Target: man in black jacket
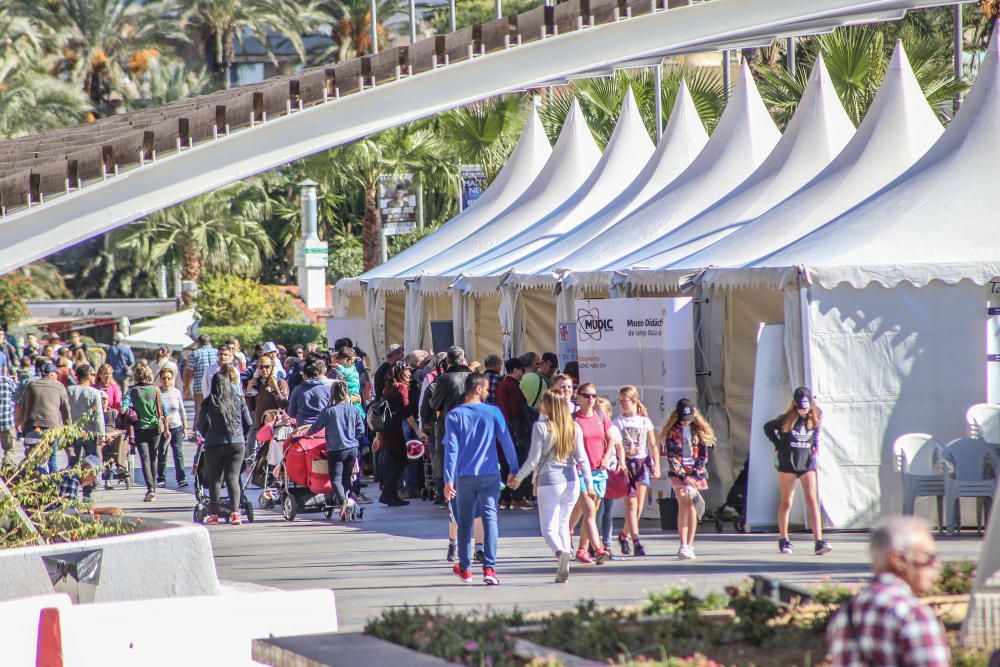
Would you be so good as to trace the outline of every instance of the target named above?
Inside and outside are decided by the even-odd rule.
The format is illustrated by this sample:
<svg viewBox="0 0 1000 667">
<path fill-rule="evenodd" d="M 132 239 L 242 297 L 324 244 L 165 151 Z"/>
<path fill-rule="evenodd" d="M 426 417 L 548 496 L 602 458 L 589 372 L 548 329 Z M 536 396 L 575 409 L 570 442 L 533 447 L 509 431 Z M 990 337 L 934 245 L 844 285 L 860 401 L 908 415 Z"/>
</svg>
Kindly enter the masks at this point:
<svg viewBox="0 0 1000 667">
<path fill-rule="evenodd" d="M 447 353 L 448 367 L 445 372 L 439 375 L 429 387 L 425 398 L 426 406 L 422 406 L 422 414 L 426 416 L 436 414 L 434 433 L 433 469 L 438 492 L 437 497 L 439 504 L 443 503 L 443 452 L 444 424 L 450 410 L 463 402 L 465 388 L 465 379 L 472 371 L 467 365 L 464 349 L 453 345 Z"/>
</svg>

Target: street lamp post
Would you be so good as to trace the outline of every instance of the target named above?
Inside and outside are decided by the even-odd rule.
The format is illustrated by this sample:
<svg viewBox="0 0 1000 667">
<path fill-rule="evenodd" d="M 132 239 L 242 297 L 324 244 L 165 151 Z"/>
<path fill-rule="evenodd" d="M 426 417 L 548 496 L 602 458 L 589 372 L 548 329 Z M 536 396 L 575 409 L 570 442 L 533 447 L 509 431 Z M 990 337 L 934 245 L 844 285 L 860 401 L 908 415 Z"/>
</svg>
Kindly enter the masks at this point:
<svg viewBox="0 0 1000 667">
<path fill-rule="evenodd" d="M 377 21 L 377 0 L 371 0 L 370 11 L 371 18 L 370 27 L 372 47 L 372 54 L 375 55 L 379 53 L 378 46 Z"/>
</svg>

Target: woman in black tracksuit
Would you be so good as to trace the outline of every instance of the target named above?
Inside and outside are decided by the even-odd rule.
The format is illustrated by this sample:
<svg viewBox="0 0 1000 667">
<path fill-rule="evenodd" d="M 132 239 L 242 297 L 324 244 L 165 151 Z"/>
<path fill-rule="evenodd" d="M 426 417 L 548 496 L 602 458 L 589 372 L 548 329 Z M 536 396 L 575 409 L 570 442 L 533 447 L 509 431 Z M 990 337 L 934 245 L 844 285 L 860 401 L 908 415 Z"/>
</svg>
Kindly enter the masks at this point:
<svg viewBox="0 0 1000 667">
<path fill-rule="evenodd" d="M 240 471 L 244 457 L 246 437 L 253 425 L 253 419 L 244 400 L 236 394 L 228 373 L 230 366 L 225 363 L 211 379 L 210 393 L 203 400 L 199 411 L 196 429 L 204 438 L 202 454 L 204 458 L 204 479 L 210 490 L 210 503 L 205 523 L 211 525 L 218 523 L 219 501 L 222 483 L 224 479 L 232 504 L 232 509 L 229 519 L 231 525 L 241 524 L 240 507 Z"/>
<path fill-rule="evenodd" d="M 815 554 L 820 555 L 830 552 L 831 546 L 823 540 L 821 517 L 818 496 L 817 469 L 818 441 L 822 412 L 815 404 L 810 388 L 800 387 L 795 390 L 792 403 L 786 413 L 764 424 L 764 433 L 775 446 L 780 492 L 780 499 L 778 512 L 779 542 L 779 553 L 791 554 L 793 550 L 788 531 L 789 517 L 795 486 L 796 478 L 801 482 L 815 540 Z"/>
</svg>

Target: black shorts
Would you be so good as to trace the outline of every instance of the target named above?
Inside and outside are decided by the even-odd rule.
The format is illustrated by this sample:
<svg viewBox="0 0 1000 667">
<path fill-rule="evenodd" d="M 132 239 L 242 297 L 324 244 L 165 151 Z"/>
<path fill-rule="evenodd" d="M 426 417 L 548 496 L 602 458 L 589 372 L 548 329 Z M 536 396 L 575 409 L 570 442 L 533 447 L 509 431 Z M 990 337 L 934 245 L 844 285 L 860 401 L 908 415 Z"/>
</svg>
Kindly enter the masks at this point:
<svg viewBox="0 0 1000 667">
<path fill-rule="evenodd" d="M 779 465 L 777 469 L 779 473 L 784 473 L 795 474 L 798 479 L 803 475 L 809 472 L 816 472 L 815 462 L 812 462 L 806 470 L 798 470 L 794 469 L 790 466 L 783 465 Z"/>
</svg>

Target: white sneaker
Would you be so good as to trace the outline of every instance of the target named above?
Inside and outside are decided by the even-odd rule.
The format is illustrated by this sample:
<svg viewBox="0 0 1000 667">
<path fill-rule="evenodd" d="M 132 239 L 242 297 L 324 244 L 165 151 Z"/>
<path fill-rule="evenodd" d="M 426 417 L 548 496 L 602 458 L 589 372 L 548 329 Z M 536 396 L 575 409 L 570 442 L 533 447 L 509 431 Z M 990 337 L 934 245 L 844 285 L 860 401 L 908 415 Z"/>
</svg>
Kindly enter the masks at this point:
<svg viewBox="0 0 1000 667">
<path fill-rule="evenodd" d="M 696 560 L 696 555 L 692 545 L 691 547 L 690 544 L 687 548 L 687 553 L 688 559 L 692 560 Z"/>
<path fill-rule="evenodd" d="M 565 583 L 569 577 L 569 568 L 571 556 L 570 552 L 560 552 L 558 559 L 558 565 L 559 563 L 557 574 L 555 579 L 555 583 Z"/>
<path fill-rule="evenodd" d="M 681 545 L 678 551 L 678 560 L 687 560 L 693 557 L 691 556 L 690 548 L 686 545 Z"/>
</svg>

